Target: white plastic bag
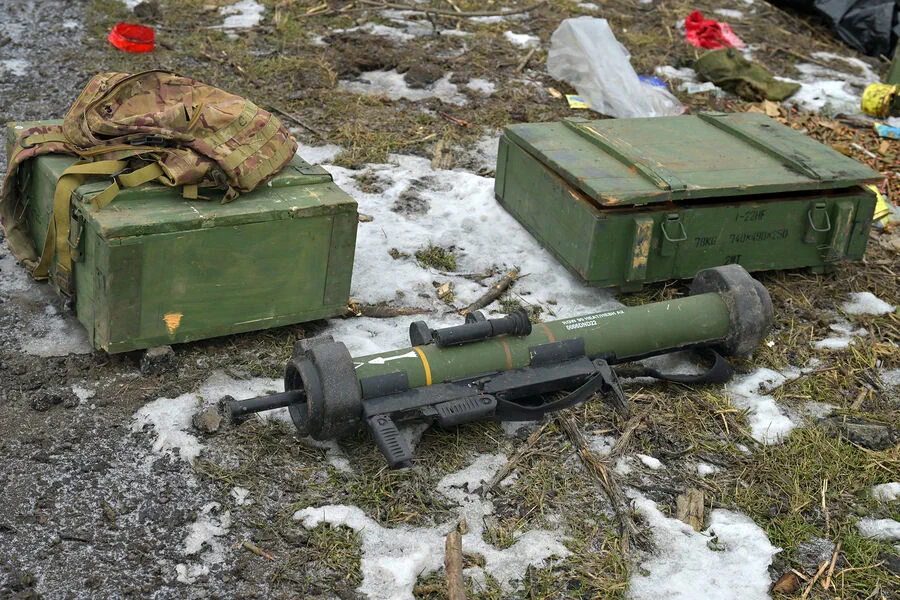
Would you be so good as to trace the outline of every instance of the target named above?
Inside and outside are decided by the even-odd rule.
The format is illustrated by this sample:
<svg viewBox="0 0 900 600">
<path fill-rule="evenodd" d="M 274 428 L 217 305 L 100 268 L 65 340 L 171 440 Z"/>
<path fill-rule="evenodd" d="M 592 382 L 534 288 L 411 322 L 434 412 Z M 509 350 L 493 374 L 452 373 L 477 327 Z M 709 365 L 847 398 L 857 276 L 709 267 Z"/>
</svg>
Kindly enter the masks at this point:
<svg viewBox="0 0 900 600">
<path fill-rule="evenodd" d="M 617 118 L 667 116 L 682 114 L 683 106 L 668 90 L 642 83 L 630 63 L 630 56 L 626 48 L 617 41 L 606 20 L 584 16 L 563 21 L 553 34 L 547 61 L 548 72 L 555 79 L 567 82 L 575 87 L 578 92 L 597 112 Z"/>
</svg>

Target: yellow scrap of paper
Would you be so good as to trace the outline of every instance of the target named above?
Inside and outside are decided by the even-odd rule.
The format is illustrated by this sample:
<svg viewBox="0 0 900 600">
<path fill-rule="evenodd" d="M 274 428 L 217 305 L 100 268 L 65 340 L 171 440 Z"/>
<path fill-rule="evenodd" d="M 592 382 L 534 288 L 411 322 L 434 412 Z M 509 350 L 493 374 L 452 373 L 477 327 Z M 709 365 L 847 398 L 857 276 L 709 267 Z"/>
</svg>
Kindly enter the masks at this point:
<svg viewBox="0 0 900 600">
<path fill-rule="evenodd" d="M 570 107 L 574 109 L 591 109 L 591 106 L 586 100 L 579 96 L 570 94 L 566 94 L 566 99 Z"/>
<path fill-rule="evenodd" d="M 881 221 L 882 224 L 886 224 L 892 220 L 891 211 L 886 201 L 875 185 L 868 185 L 867 187 L 876 194 L 876 205 L 873 217 L 873 221 Z"/>
</svg>

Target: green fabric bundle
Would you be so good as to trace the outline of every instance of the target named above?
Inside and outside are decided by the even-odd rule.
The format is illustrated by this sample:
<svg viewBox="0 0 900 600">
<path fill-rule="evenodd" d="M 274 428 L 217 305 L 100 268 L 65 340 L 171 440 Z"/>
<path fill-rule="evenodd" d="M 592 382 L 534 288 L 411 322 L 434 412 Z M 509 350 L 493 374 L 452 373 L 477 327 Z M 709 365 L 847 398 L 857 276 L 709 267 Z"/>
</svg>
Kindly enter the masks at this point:
<svg viewBox="0 0 900 600">
<path fill-rule="evenodd" d="M 777 80 L 763 67 L 746 59 L 740 52 L 729 48 L 709 52 L 700 57 L 694 64 L 694 69 L 702 79 L 711 81 L 721 88 L 736 94 L 749 101 L 759 101 L 764 100 L 781 101 L 791 96 L 800 88 L 799 84 Z"/>
</svg>

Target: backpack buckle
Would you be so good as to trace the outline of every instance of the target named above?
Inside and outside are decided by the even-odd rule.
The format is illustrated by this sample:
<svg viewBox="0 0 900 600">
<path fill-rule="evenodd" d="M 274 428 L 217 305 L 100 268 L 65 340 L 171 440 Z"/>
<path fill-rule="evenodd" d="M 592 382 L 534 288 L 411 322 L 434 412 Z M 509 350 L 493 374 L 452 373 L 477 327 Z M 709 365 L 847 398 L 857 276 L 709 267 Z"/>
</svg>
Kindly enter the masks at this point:
<svg viewBox="0 0 900 600">
<path fill-rule="evenodd" d="M 164 144 L 167 140 L 163 136 L 150 134 L 137 137 L 129 141 L 129 144 L 135 146 L 159 146 Z"/>
<path fill-rule="evenodd" d="M 133 173 L 134 169 L 130 167 L 126 167 L 110 175 L 109 176 L 113 183 L 121 189 L 127 187 L 123 183 L 119 181 L 119 176 L 126 174 Z"/>
</svg>

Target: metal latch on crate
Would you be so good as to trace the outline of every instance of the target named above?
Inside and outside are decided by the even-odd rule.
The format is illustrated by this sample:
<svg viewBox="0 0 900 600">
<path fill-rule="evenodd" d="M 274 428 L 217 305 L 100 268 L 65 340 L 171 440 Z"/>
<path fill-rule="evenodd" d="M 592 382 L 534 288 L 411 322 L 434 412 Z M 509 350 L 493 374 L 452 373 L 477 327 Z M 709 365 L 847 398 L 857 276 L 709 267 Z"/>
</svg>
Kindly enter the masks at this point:
<svg viewBox="0 0 900 600">
<path fill-rule="evenodd" d="M 72 212 L 70 215 L 70 223 L 68 240 L 67 241 L 70 248 L 70 257 L 73 262 L 81 262 L 83 255 L 81 248 L 82 231 L 83 231 L 81 220 L 76 212 Z"/>
<path fill-rule="evenodd" d="M 662 234 L 662 238 L 660 242 L 660 254 L 663 256 L 670 256 L 674 255 L 677 244 L 688 239 L 687 233 L 679 213 L 669 213 L 660 224 Z"/>
<path fill-rule="evenodd" d="M 808 244 L 816 243 L 818 238 L 817 234 L 831 231 L 831 222 L 826 202 L 815 202 L 809 209 L 807 213 L 807 228 L 804 237 L 804 242 Z"/>
</svg>

